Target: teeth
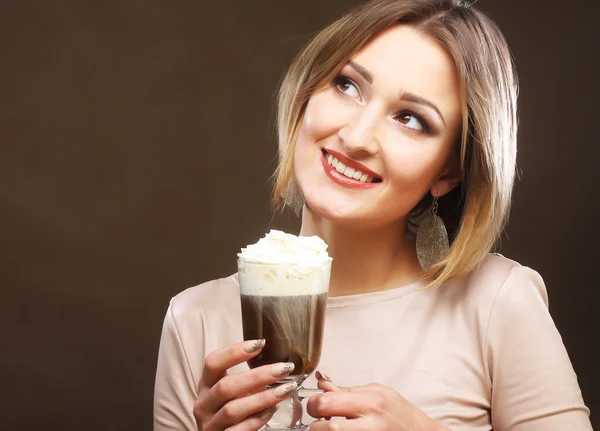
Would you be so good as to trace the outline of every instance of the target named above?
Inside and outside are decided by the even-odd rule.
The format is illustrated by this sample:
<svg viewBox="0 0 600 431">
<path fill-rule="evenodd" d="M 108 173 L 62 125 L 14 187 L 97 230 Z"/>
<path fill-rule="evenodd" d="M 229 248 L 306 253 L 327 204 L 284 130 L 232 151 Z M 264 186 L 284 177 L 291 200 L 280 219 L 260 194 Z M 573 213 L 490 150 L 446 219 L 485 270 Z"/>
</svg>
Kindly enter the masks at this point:
<svg viewBox="0 0 600 431">
<path fill-rule="evenodd" d="M 373 181 L 372 177 L 365 174 L 360 171 L 353 168 L 347 166 L 343 163 L 330 154 L 327 154 L 326 160 L 328 164 L 332 166 L 341 174 L 350 178 L 364 182 L 369 183 Z"/>
</svg>

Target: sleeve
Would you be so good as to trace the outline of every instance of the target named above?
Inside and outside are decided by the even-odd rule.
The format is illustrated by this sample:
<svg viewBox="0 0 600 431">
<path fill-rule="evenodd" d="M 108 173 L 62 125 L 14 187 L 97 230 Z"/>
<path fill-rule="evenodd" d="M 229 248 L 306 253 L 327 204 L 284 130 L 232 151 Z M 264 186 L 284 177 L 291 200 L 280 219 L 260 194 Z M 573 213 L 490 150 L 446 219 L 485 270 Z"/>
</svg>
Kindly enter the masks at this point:
<svg viewBox="0 0 600 431">
<path fill-rule="evenodd" d="M 197 431 L 197 425 L 193 413 L 193 408 L 197 395 L 197 389 L 188 359 L 177 325 L 173 311 L 173 302 L 172 300 L 164 320 L 159 349 L 154 396 L 154 431 L 169 431 L 174 430 Z M 203 352 L 195 352 L 200 354 L 204 357 Z"/>
<path fill-rule="evenodd" d="M 493 429 L 499 431 L 559 431 L 575 430 L 579 431 L 592 430 L 588 410 L 583 401 L 577 378 L 560 335 L 549 313 L 546 289 L 543 281 L 538 273 L 528 268 L 519 266 L 513 269 L 498 292 L 491 312 L 486 339 L 486 350 L 492 383 L 492 393 L 491 412 Z"/>
</svg>

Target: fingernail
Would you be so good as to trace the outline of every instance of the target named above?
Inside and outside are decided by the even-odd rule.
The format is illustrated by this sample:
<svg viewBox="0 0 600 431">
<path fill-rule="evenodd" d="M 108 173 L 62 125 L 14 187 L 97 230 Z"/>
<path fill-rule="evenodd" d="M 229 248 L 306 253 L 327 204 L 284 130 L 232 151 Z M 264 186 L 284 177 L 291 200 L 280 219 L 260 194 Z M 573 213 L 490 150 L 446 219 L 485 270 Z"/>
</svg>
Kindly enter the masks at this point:
<svg viewBox="0 0 600 431">
<path fill-rule="evenodd" d="M 298 385 L 295 381 L 290 383 L 279 386 L 278 387 L 274 389 L 274 395 L 278 398 L 283 398 L 289 395 L 295 391 L 298 386 Z"/>
<path fill-rule="evenodd" d="M 294 370 L 295 366 L 293 363 L 289 362 L 287 363 L 280 364 L 273 366 L 270 370 L 270 374 L 274 377 L 280 377 L 289 373 Z"/>
<path fill-rule="evenodd" d="M 253 353 L 265 346 L 265 342 L 264 338 L 259 340 L 255 340 L 245 341 L 243 344 L 243 350 L 247 353 Z"/>
<path fill-rule="evenodd" d="M 277 406 L 273 406 L 273 407 L 263 410 L 259 415 L 261 419 L 265 420 L 269 419 L 275 414 L 279 407 Z"/>
<path fill-rule="evenodd" d="M 330 377 L 325 374 L 320 372 L 321 371 L 316 371 L 315 376 L 318 380 L 324 380 L 328 382 L 332 383 L 332 381 Z"/>
</svg>

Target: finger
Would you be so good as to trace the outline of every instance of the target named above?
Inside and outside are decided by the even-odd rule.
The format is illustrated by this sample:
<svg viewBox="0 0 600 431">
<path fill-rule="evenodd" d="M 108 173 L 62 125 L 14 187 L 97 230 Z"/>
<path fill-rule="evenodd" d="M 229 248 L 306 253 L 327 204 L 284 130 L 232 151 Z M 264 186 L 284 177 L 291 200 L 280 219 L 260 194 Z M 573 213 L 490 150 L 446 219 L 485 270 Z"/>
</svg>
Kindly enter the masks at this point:
<svg viewBox="0 0 600 431">
<path fill-rule="evenodd" d="M 235 344 L 227 348 L 214 351 L 206 357 L 202 376 L 199 383 L 199 388 L 204 387 L 211 387 L 225 376 L 227 370 L 232 367 L 248 360 L 255 356 L 261 351 L 265 344 L 265 340 L 252 340 Z"/>
<path fill-rule="evenodd" d="M 331 378 L 330 378 L 325 374 L 319 371 L 316 371 L 315 376 L 317 380 L 317 387 L 322 390 L 327 391 L 341 391 L 344 390 L 332 382 Z"/>
<path fill-rule="evenodd" d="M 329 376 L 324 373 L 323 373 L 318 370 L 315 372 L 315 376 L 317 380 L 325 380 L 328 382 L 332 382 L 332 380 Z"/>
<path fill-rule="evenodd" d="M 207 429 L 213 430 L 220 430 L 225 429 L 244 420 L 249 417 L 258 414 L 266 409 L 273 407 L 284 399 L 289 398 L 294 392 L 298 386 L 296 382 L 291 382 L 279 386 L 273 389 L 267 389 L 259 393 L 243 398 L 233 400 L 224 405 L 211 419 L 207 425 Z"/>
<path fill-rule="evenodd" d="M 283 378 L 288 376 L 294 369 L 294 363 L 279 363 L 272 365 L 266 365 L 238 374 L 225 376 L 209 389 L 201 398 L 202 410 L 209 412 L 215 412 L 231 400 L 240 398 L 241 394 L 253 393 L 264 390 L 266 386 L 275 383 Z"/>
<path fill-rule="evenodd" d="M 312 422 L 307 431 L 369 431 L 378 429 L 370 418 L 349 419 L 339 418 L 334 418 L 330 420 L 320 420 Z"/>
<path fill-rule="evenodd" d="M 336 392 L 347 391 L 347 389 L 343 388 L 340 387 L 332 383 L 325 380 L 318 380 L 317 383 L 317 388 L 327 392 Z"/>
<path fill-rule="evenodd" d="M 236 424 L 231 427 L 227 428 L 227 431 L 254 431 L 259 429 L 267 423 L 273 416 L 277 409 L 277 406 L 268 408 L 258 413 L 247 418 Z"/>
<path fill-rule="evenodd" d="M 362 392 L 379 391 L 383 392 L 387 392 L 391 390 L 391 388 L 381 385 L 377 383 L 370 383 L 372 384 L 365 385 L 348 387 L 342 388 L 344 391 L 349 392 L 357 393 Z"/>
<path fill-rule="evenodd" d="M 369 412 L 381 410 L 386 398 L 378 391 L 363 391 L 359 393 L 345 392 L 341 392 L 328 392 L 311 397 L 307 404 L 307 412 L 312 416 L 316 418 L 338 416 L 342 416 L 348 418 L 357 418 Z"/>
<path fill-rule="evenodd" d="M 318 388 L 325 390 L 325 388 L 336 389 L 327 391 L 337 391 L 357 393 L 363 392 L 378 391 L 385 393 L 392 391 L 391 388 L 375 383 L 360 386 L 356 386 L 348 387 L 336 385 L 337 384 L 326 382 L 325 380 L 317 382 Z"/>
<path fill-rule="evenodd" d="M 384 386 L 376 383 L 372 383 L 367 385 L 348 387 L 339 386 L 332 382 L 332 380 L 327 376 L 317 371 L 315 375 L 317 379 L 317 384 L 319 389 L 334 388 L 338 391 L 351 392 L 359 392 L 379 390 L 385 392 L 389 390 L 390 388 Z M 326 385 L 327 382 L 330 385 Z"/>
<path fill-rule="evenodd" d="M 373 392 L 377 392 L 382 399 L 386 397 L 398 397 L 402 400 L 407 401 L 400 394 L 393 389 L 387 386 L 376 383 L 372 383 L 370 384 L 361 386 L 357 386 L 341 388 L 343 391 L 352 393 Z"/>
<path fill-rule="evenodd" d="M 384 392 L 390 389 L 382 385 L 373 383 L 366 385 L 350 387 L 346 387 L 340 386 L 335 384 L 330 377 L 320 371 L 316 371 L 315 376 L 317 380 L 318 388 L 323 390 L 330 391 L 358 392 L 367 391 L 380 390 Z M 325 384 L 329 383 L 330 385 Z"/>
</svg>

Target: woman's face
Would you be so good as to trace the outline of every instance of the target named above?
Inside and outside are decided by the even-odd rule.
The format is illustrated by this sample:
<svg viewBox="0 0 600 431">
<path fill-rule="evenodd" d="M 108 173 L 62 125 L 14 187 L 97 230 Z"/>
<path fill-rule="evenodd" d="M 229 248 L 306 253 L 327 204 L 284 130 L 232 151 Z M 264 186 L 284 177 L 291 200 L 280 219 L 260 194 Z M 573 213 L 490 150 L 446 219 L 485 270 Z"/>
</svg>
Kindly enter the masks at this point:
<svg viewBox="0 0 600 431">
<path fill-rule="evenodd" d="M 294 156 L 294 171 L 300 188 L 311 211 L 327 219 L 340 222 L 359 222 L 364 227 L 394 223 L 405 218 L 426 193 L 444 195 L 461 181 L 453 159 L 449 157 L 460 131 L 461 111 L 459 83 L 451 57 L 432 39 L 408 26 L 396 26 L 382 33 L 354 56 L 335 79 L 318 90 L 310 97 L 299 133 Z"/>
</svg>

